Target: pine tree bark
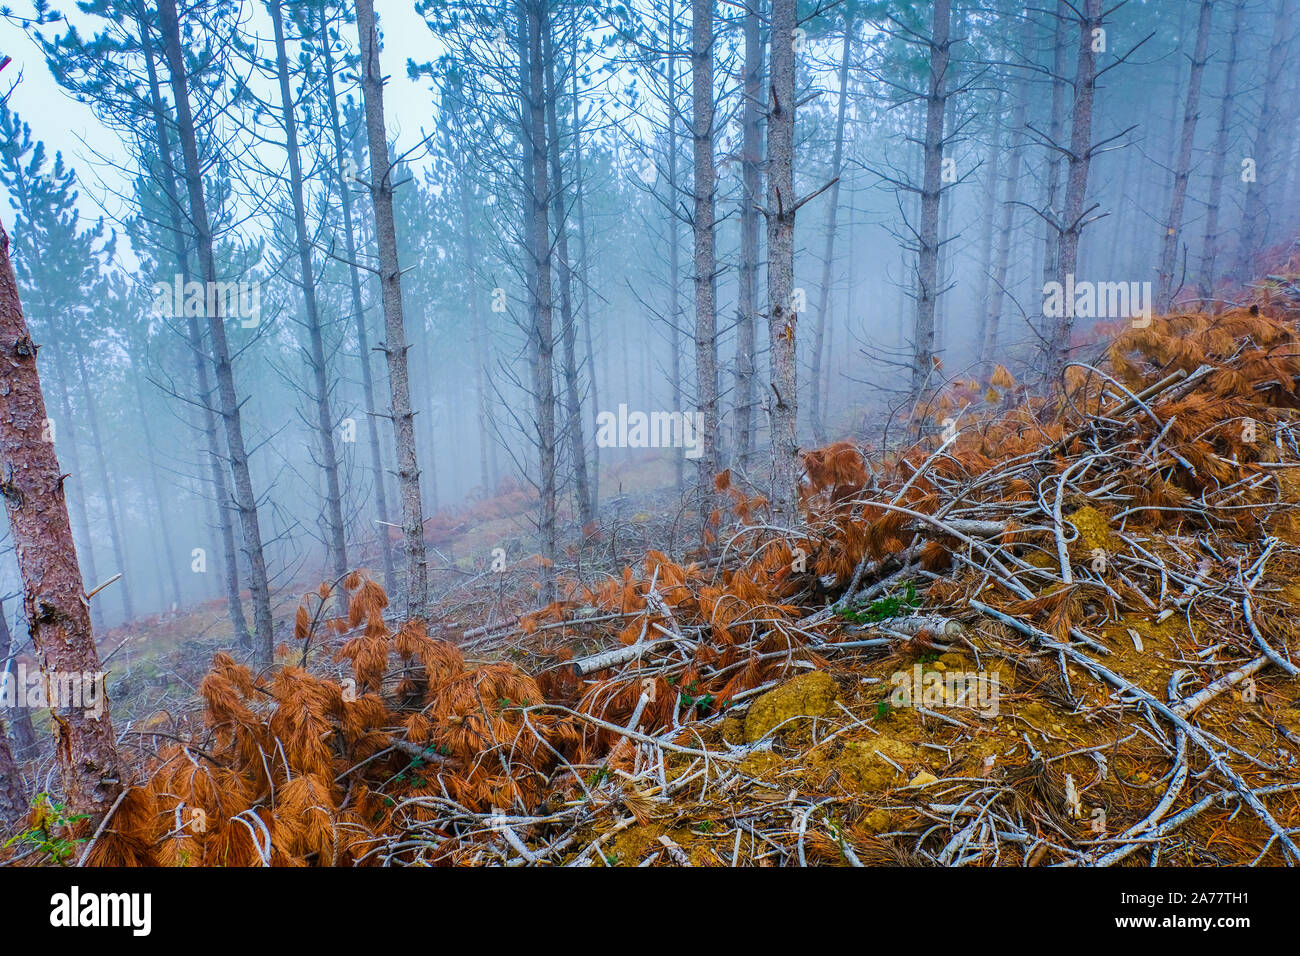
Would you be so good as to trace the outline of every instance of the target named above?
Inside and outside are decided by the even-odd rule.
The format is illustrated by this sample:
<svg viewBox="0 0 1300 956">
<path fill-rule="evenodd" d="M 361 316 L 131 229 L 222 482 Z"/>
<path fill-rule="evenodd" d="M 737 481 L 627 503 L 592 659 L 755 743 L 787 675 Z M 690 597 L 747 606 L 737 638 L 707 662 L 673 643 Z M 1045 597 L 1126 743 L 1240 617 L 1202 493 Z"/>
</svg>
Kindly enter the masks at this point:
<svg viewBox="0 0 1300 956">
<path fill-rule="evenodd" d="M 9 236 L 0 225 L 0 366 L 5 387 L 0 390 L 0 494 L 4 499 L 24 589 L 23 600 L 29 631 L 43 677 L 59 674 L 102 675 L 65 500 L 62 473 L 51 442 L 41 440 L 47 417 L 36 360 L 37 348 L 30 335 L 21 308 L 16 279 L 9 256 Z M 66 700 L 51 709 L 57 736 L 56 750 L 66 801 L 72 814 L 88 816 L 80 830 L 93 828 L 112 805 L 124 786 L 106 699 L 103 710 L 96 718 L 83 706 L 66 706 Z"/>
<path fill-rule="evenodd" d="M 1044 197 L 1045 229 L 1042 264 L 1042 277 L 1044 285 L 1059 278 L 1060 235 L 1053 221 L 1059 221 L 1058 198 L 1060 186 L 1061 159 L 1056 147 L 1063 143 L 1065 126 L 1064 94 L 1067 83 L 1065 76 L 1068 47 L 1065 24 L 1070 13 L 1067 0 L 1058 0 L 1053 35 L 1052 84 L 1047 155 L 1046 160 L 1047 171 Z M 1039 311 L 1039 334 L 1045 337 L 1050 333 L 1051 320 Z"/>
<path fill-rule="evenodd" d="M 797 437 L 797 369 L 796 364 L 797 316 L 793 300 L 794 237 L 796 202 L 794 190 L 795 56 L 796 0 L 772 0 L 770 57 L 771 95 L 767 133 L 767 162 L 768 334 L 769 338 L 772 480 L 771 504 L 774 524 L 792 528 L 798 519 L 798 490 L 802 466 Z"/>
<path fill-rule="evenodd" d="M 70 465 L 73 493 L 69 495 L 75 540 L 80 542 L 78 553 L 86 575 L 92 580 L 98 580 L 81 468 L 77 446 L 75 422 L 70 399 L 70 363 L 67 353 L 61 346 L 60 317 L 43 297 L 41 313 L 55 357 L 54 375 L 62 418 L 55 423 L 55 433 L 62 436 Z M 18 199 L 23 208 L 30 210 L 33 202 L 29 182 L 20 169 L 17 178 Z M 104 630 L 102 604 L 94 603 L 91 609 L 92 625 L 97 630 Z M 23 252 L 35 264 L 40 264 L 42 257 L 34 239 Z M 22 243 L 20 235 L 16 241 Z"/>
<path fill-rule="evenodd" d="M 330 393 L 321 319 L 317 297 L 311 251 L 311 239 L 307 229 L 303 191 L 303 180 L 296 119 L 290 87 L 281 0 L 271 0 L 270 9 L 275 39 L 277 76 L 281 103 L 281 116 L 286 138 L 285 145 L 290 173 L 289 188 L 293 212 L 301 289 L 303 294 L 309 344 L 310 368 L 314 386 L 315 424 L 326 488 L 325 501 L 326 537 L 332 572 L 336 579 L 342 579 L 348 571 L 348 563 L 334 419 L 330 401 Z"/>
<path fill-rule="evenodd" d="M 1270 235 L 1271 211 L 1276 199 L 1273 186 L 1282 180 L 1281 160 L 1282 152 L 1278 145 L 1284 106 L 1282 99 L 1283 78 L 1287 75 L 1287 47 L 1293 21 L 1289 10 L 1292 0 L 1278 0 L 1274 20 L 1274 28 L 1269 50 L 1262 94 L 1262 107 L 1251 157 L 1255 162 L 1256 180 L 1247 185 L 1235 274 L 1241 282 L 1251 278 Z"/>
<path fill-rule="evenodd" d="M 1175 291 L 1174 280 L 1184 207 L 1191 166 L 1191 157 L 1197 122 L 1202 78 L 1206 61 L 1212 14 L 1212 0 L 1201 0 L 1196 38 L 1191 62 L 1188 86 L 1165 233 L 1162 245 L 1158 277 L 1157 308 L 1163 313 L 1169 311 Z"/>
<path fill-rule="evenodd" d="M 379 415 L 376 408 L 368 329 L 363 305 L 356 238 L 354 233 L 351 188 L 343 173 L 346 156 L 342 135 L 334 73 L 332 48 L 328 34 L 328 20 L 322 12 L 321 23 L 321 38 L 330 128 L 335 157 L 335 172 L 342 208 L 345 250 L 348 262 L 350 291 L 354 330 L 357 340 L 362 381 L 363 405 L 366 416 L 372 480 L 374 487 L 376 513 L 379 523 L 378 545 L 380 549 L 385 589 L 390 594 L 395 593 L 394 565 L 388 530 L 390 522 L 385 478 L 380 441 Z"/>
<path fill-rule="evenodd" d="M 269 585 L 248 456 L 244 443 L 239 400 L 235 388 L 224 318 L 217 307 L 207 316 L 217 388 L 233 483 L 234 505 L 240 521 L 254 610 L 254 651 L 260 665 L 269 666 L 273 659 L 273 640 Z M 200 274 L 208 289 L 214 288 L 216 273 L 213 236 L 208 215 L 194 122 L 189 99 L 188 83 L 175 0 L 159 0 L 160 24 L 175 103 L 191 222 L 195 231 Z"/>
<path fill-rule="evenodd" d="M 582 296 L 581 306 L 585 359 L 590 372 L 591 408 L 594 435 L 599 409 L 595 356 L 592 342 L 590 298 L 590 280 L 585 211 L 585 181 L 583 175 L 583 152 L 581 135 L 578 93 L 578 49 L 580 33 L 576 28 L 579 9 L 575 5 L 573 13 L 575 27 L 571 57 L 571 111 L 574 133 L 574 182 L 579 252 L 578 257 L 578 281 Z M 593 514 L 599 514 L 600 457 L 599 446 L 592 442 L 591 507 Z"/>
<path fill-rule="evenodd" d="M 930 42 L 929 73 L 923 153 L 921 204 L 918 237 L 918 291 L 910 398 L 914 407 L 920 404 L 932 389 L 935 372 L 935 322 L 936 302 L 939 291 L 939 217 L 942 192 L 942 168 L 950 43 L 951 0 L 934 0 Z"/>
<path fill-rule="evenodd" d="M 762 128 L 764 47 L 758 6 L 761 0 L 748 0 L 745 6 L 743 25 L 744 46 L 743 75 L 742 134 L 740 233 L 740 259 L 738 272 L 737 327 L 738 335 L 735 388 L 736 459 L 741 470 L 747 473 L 751 469 L 757 430 L 757 344 L 759 315 L 757 294 L 762 190 L 763 133 Z"/>
<path fill-rule="evenodd" d="M 575 491 L 581 528 L 586 529 L 594 520 L 591 498 L 578 376 L 576 316 L 573 303 L 573 280 L 569 254 L 569 232 L 565 199 L 567 194 L 564 184 L 558 131 L 557 104 L 560 92 L 555 83 L 553 38 L 548 28 L 544 38 L 547 125 L 551 172 L 551 211 L 556 235 L 555 252 L 557 275 L 560 287 L 561 337 L 563 350 L 564 408 L 566 437 L 574 473 Z"/>
<path fill-rule="evenodd" d="M 1084 207 L 1091 156 L 1093 107 L 1096 75 L 1096 56 L 1093 50 L 1093 31 L 1102 28 L 1102 0 L 1084 0 L 1083 15 L 1079 18 L 1080 40 L 1075 79 L 1065 199 L 1061 224 L 1057 281 L 1064 287 L 1067 277 L 1077 271 L 1079 241 L 1084 224 Z M 1055 319 L 1048 340 L 1045 385 L 1054 385 L 1060 380 L 1069 357 L 1073 321 L 1072 308 L 1065 308 L 1061 316 Z"/>
<path fill-rule="evenodd" d="M 852 41 L 853 23 L 851 19 L 846 19 L 839 73 L 840 92 L 838 102 L 835 137 L 831 163 L 831 184 L 828 191 L 826 233 L 816 328 L 810 374 L 811 421 L 815 442 L 824 446 L 828 441 L 822 413 L 823 363 L 833 267 L 846 115 L 848 76 Z"/>
<path fill-rule="evenodd" d="M 1241 45 L 1240 40 L 1246 8 L 1246 0 L 1238 0 L 1234 8 L 1218 123 L 1212 152 L 1210 180 L 1206 200 L 1206 214 L 1198 285 L 1199 295 L 1209 309 L 1213 309 L 1217 262 L 1220 251 L 1220 208 L 1236 90 L 1236 78 Z"/>
<path fill-rule="evenodd" d="M 976 314 L 976 368 L 980 369 L 979 357 L 982 352 L 982 345 L 987 335 L 987 326 L 991 302 L 989 292 L 992 285 L 991 277 L 994 267 L 994 249 L 995 217 L 999 184 L 999 172 L 1003 150 L 999 130 L 994 128 L 985 163 L 987 169 L 984 181 L 984 192 L 981 219 L 983 226 L 980 238 L 980 267 L 974 299 Z M 1002 113 L 1002 93 L 1000 89 L 995 100 L 994 117 L 1000 117 Z"/>
<path fill-rule="evenodd" d="M 1006 295 L 1006 288 L 1017 193 L 1019 187 L 1023 144 L 1027 119 L 1028 85 L 1023 78 L 1017 84 L 1015 95 L 1016 104 L 1012 114 L 1012 132 L 1008 151 L 1007 174 L 1003 184 L 1002 208 L 994 272 L 980 346 L 980 376 L 985 381 L 992 377 L 999 335 L 1002 310 Z"/>
<path fill-rule="evenodd" d="M 677 224 L 676 201 L 668 210 L 667 235 L 668 251 L 668 384 L 672 390 L 672 408 L 683 411 L 681 405 L 681 250 Z M 677 62 L 675 40 L 677 22 L 676 4 L 668 0 L 668 35 L 666 64 L 668 99 L 666 104 L 668 116 L 668 152 L 665 158 L 668 171 L 668 196 L 677 196 L 677 124 L 680 114 L 677 104 Z M 685 449 L 672 449 L 672 486 L 679 495 L 685 487 Z"/>
<path fill-rule="evenodd" d="M 702 522 L 708 523 L 713 509 L 713 479 L 718 470 L 717 429 L 718 425 L 717 386 L 715 211 L 716 170 L 714 164 L 714 0 L 692 0 L 692 42 L 690 55 L 692 72 L 693 210 L 693 271 L 695 314 L 694 332 L 696 371 L 696 410 L 702 420 L 701 450 L 697 463 L 697 498 Z"/>
<path fill-rule="evenodd" d="M 486 497 L 492 492 L 489 464 L 489 452 L 491 429 L 487 391 L 486 350 L 484 341 L 481 299 L 476 287 L 471 289 L 468 299 L 468 305 L 474 361 L 474 367 L 479 456 L 480 485 Z M 461 223 L 461 242 L 465 259 L 466 274 L 471 276 L 479 260 L 473 221 L 469 176 L 470 157 L 466 149 L 462 119 L 464 104 L 456 104 L 454 120 L 457 128 L 460 166 L 457 184 L 458 201 Z"/>
<path fill-rule="evenodd" d="M 401 279 L 392 202 L 393 191 L 384 116 L 383 83 L 372 0 L 357 0 L 356 7 L 361 56 L 360 66 L 370 160 L 370 190 L 373 206 L 386 337 L 383 347 L 387 358 L 396 449 L 396 458 L 403 517 L 403 537 L 407 555 L 406 610 L 408 617 L 424 617 L 428 598 L 428 576 L 420 491 L 420 473 L 416 451 L 413 414 L 411 407 L 401 288 Z"/>
<path fill-rule="evenodd" d="M 943 297 L 943 291 L 951 288 L 953 267 L 949 249 L 944 238 L 952 235 L 951 222 L 954 196 L 952 190 L 940 188 L 939 243 L 937 262 L 937 284 L 935 298 L 935 355 L 942 360 L 946 347 L 948 308 L 952 297 Z M 956 122 L 955 99 L 949 95 L 945 101 L 945 114 L 944 131 L 953 130 Z M 957 32 L 961 36 L 963 16 L 957 15 Z"/>
<path fill-rule="evenodd" d="M 539 601 L 544 605 L 555 600 L 554 564 L 558 551 L 557 505 L 557 436 L 554 377 L 554 350 L 552 270 L 548 198 L 550 186 L 545 113 L 546 88 L 543 61 L 543 32 L 548 29 L 547 0 L 519 0 L 516 41 L 518 50 L 522 161 L 524 234 L 527 242 L 526 281 L 529 303 L 528 351 L 539 471 L 535 484 L 539 493 L 538 527 L 540 558 L 538 573 Z"/>
<path fill-rule="evenodd" d="M 239 578 L 239 553 L 236 541 L 231 494 L 229 490 L 224 444 L 214 406 L 214 391 L 209 377 L 210 360 L 205 348 L 201 325 L 197 317 L 190 315 L 187 319 L 187 334 L 194 367 L 198 403 L 201 409 L 201 425 L 208 451 L 210 477 L 222 546 L 222 571 L 228 614 L 235 638 L 241 648 L 251 648 L 252 637 L 243 608 Z M 184 281 L 191 281 L 188 266 L 182 255 L 181 269 Z"/>
<path fill-rule="evenodd" d="M 674 199 L 666 223 L 668 253 L 668 316 L 670 355 L 669 370 L 673 410 L 682 410 L 683 383 L 681 338 L 682 320 L 680 301 L 680 272 L 679 219 Z M 666 64 L 666 74 L 668 129 L 666 163 L 669 196 L 678 197 L 678 121 L 680 114 L 676 100 L 677 80 L 677 59 L 674 44 L 677 19 L 674 0 L 669 0 L 667 11 L 668 36 Z M 674 489 L 680 495 L 685 487 L 684 470 L 684 449 L 673 449 L 672 454 L 674 473 Z"/>
</svg>

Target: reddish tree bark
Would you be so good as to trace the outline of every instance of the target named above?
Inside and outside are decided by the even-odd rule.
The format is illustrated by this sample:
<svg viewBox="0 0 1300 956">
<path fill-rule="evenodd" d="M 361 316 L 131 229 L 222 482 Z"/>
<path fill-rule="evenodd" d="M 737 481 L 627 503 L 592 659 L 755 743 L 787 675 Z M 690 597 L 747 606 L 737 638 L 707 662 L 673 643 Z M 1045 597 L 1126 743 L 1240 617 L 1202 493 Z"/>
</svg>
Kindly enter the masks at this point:
<svg viewBox="0 0 1300 956">
<path fill-rule="evenodd" d="M 69 520 L 61 474 L 53 444 L 41 439 L 46 413 L 36 362 L 36 347 L 28 331 L 10 258 L 8 233 L 0 225 L 0 470 L 0 489 L 8 516 L 24 588 L 24 607 L 41 674 L 101 674 L 100 665 Z M 71 707 L 52 701 L 58 757 L 69 812 L 88 816 L 85 825 L 93 827 L 110 808 L 122 790 L 115 739 L 106 706 L 96 718 L 84 706 Z"/>
</svg>

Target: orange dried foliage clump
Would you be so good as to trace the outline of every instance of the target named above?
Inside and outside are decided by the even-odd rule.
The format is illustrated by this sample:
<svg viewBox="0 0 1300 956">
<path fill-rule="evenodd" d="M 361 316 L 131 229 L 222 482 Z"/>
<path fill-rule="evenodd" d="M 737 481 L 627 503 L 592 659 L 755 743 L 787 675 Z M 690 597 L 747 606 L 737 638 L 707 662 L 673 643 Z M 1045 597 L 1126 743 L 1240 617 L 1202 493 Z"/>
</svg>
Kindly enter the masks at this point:
<svg viewBox="0 0 1300 956">
<path fill-rule="evenodd" d="M 479 813 L 495 807 L 526 810 L 537 805 L 562 754 L 576 754 L 581 738 L 571 716 L 526 710 L 544 700 L 534 679 L 506 662 L 469 668 L 457 646 L 428 636 L 423 621 L 409 620 L 393 632 L 381 616 L 388 599 L 378 584 L 360 574 L 353 577 L 345 630 L 361 632 L 346 639 L 334 657 L 352 676 L 324 676 L 301 666 L 282 666 L 268 680 L 223 654 L 216 655 L 199 691 L 206 705 L 204 738 L 170 747 L 148 771 L 147 782 L 131 788 L 90 853 L 90 865 L 352 865 L 378 862 L 369 852 L 415 820 L 431 818 L 430 801 L 449 798 Z"/>
<path fill-rule="evenodd" d="M 827 493 L 831 502 L 838 502 L 850 497 L 866 485 L 869 475 L 861 452 L 853 442 L 841 441 L 804 454 L 804 463 L 808 481 L 805 491 L 812 493 Z"/>
</svg>

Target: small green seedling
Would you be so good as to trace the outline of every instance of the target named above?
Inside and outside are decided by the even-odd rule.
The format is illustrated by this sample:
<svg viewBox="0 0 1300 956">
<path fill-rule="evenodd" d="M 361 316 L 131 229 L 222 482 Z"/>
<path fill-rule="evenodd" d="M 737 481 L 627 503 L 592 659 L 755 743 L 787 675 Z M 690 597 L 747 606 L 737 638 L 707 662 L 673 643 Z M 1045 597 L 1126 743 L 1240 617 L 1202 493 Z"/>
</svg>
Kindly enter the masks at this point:
<svg viewBox="0 0 1300 956">
<path fill-rule="evenodd" d="M 87 842 L 85 838 L 69 838 L 63 835 L 80 822 L 90 818 L 85 814 L 68 815 L 63 804 L 52 801 L 47 793 L 41 793 L 36 796 L 34 803 L 34 826 L 12 838 L 4 844 L 5 849 L 19 842 L 27 844 L 59 865 L 66 865 L 73 857 L 77 844 Z"/>
<path fill-rule="evenodd" d="M 909 581 L 902 596 L 892 595 L 876 600 L 865 606 L 854 607 L 845 607 L 838 609 L 837 614 L 852 623 L 865 624 L 879 623 L 897 616 L 920 605 L 920 601 L 913 584 Z"/>
</svg>

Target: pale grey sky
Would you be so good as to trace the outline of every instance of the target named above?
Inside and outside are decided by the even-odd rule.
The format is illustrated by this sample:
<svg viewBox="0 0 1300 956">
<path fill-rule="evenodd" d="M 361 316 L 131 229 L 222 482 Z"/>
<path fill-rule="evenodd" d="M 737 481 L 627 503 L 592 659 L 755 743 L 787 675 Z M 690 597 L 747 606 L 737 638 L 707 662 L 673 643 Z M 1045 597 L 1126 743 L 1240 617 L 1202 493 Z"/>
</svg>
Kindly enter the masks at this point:
<svg viewBox="0 0 1300 956">
<path fill-rule="evenodd" d="M 32 129 L 33 139 L 44 141 L 51 156 L 58 150 L 78 173 L 81 195 L 79 206 L 84 217 L 117 216 L 121 202 L 112 194 L 123 190 L 125 179 L 112 163 L 124 161 L 126 153 L 114 134 L 99 123 L 90 107 L 75 100 L 59 86 L 49 72 L 40 51 L 21 28 L 0 19 L 0 52 L 14 58 L 0 76 L 0 89 L 5 89 L 23 74 L 8 103 Z M 421 62 L 435 58 L 441 51 L 435 38 L 409 0 L 376 0 L 383 37 L 382 65 L 390 79 L 385 96 L 389 136 L 404 150 L 417 142 L 421 127 L 432 128 L 431 100 L 426 81 L 410 82 L 405 75 L 408 57 Z M 12 211 L 5 191 L 0 187 L 0 216 L 8 225 Z M 251 0 L 246 4 L 260 19 L 265 17 L 261 4 Z M 30 15 L 29 1 L 13 5 L 16 13 Z M 79 24 L 91 25 L 90 19 L 77 16 L 74 8 L 69 17 Z"/>
</svg>

